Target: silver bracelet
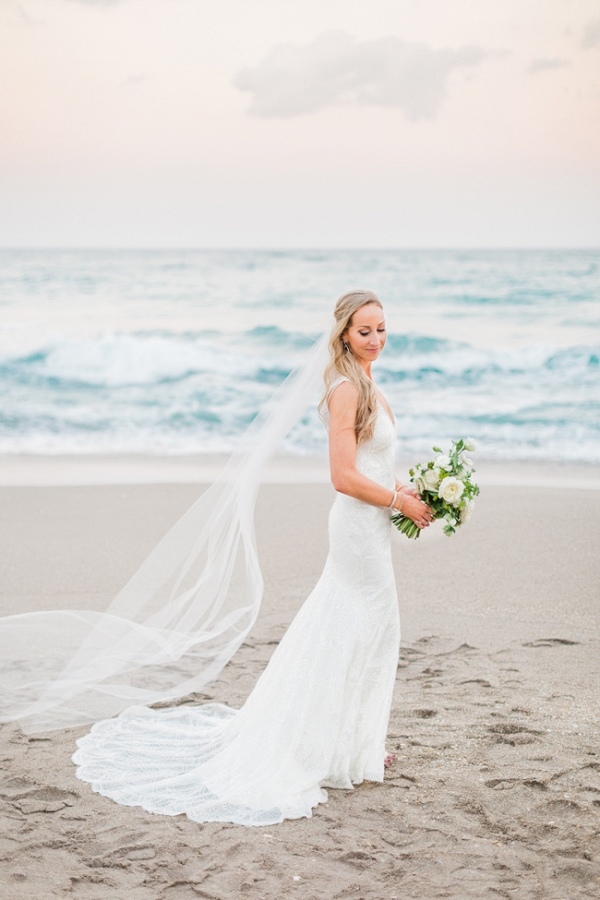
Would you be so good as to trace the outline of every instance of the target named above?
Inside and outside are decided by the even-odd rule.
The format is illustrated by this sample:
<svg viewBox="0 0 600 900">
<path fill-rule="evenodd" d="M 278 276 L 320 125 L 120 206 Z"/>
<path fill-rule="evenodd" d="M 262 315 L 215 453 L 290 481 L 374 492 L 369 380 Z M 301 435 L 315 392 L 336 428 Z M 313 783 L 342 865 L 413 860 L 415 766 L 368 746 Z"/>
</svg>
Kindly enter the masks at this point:
<svg viewBox="0 0 600 900">
<path fill-rule="evenodd" d="M 396 501 L 398 496 L 398 492 L 394 490 L 393 497 L 392 501 L 388 508 L 389 510 L 393 510 Z"/>
</svg>

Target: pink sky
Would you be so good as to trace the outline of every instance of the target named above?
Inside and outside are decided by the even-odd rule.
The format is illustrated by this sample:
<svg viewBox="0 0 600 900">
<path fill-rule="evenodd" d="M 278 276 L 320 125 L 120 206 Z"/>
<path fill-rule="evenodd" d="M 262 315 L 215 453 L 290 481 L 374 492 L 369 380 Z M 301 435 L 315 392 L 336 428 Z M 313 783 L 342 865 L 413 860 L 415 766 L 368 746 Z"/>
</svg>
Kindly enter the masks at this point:
<svg viewBox="0 0 600 900">
<path fill-rule="evenodd" d="M 338 0 L 11 0 L 0 2 L 0 246 L 310 247 L 375 246 L 597 246 L 600 242 L 600 8 L 596 0 Z"/>
</svg>

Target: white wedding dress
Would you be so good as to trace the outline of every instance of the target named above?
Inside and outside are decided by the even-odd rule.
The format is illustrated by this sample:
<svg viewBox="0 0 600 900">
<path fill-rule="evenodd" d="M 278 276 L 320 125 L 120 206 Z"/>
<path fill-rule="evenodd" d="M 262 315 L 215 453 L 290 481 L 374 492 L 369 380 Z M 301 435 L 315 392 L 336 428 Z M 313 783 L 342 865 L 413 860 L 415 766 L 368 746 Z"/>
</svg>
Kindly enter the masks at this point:
<svg viewBox="0 0 600 900">
<path fill-rule="evenodd" d="M 79 778 L 90 783 L 95 791 L 125 805 L 139 806 L 150 812 L 172 815 L 186 814 L 191 820 L 232 822 L 247 826 L 270 825 L 286 819 L 310 816 L 313 808 L 327 799 L 326 787 L 348 789 L 364 780 L 383 781 L 386 733 L 398 660 L 400 632 L 397 594 L 391 558 L 391 525 L 388 511 L 338 493 L 329 516 L 330 550 L 321 578 L 295 618 L 241 710 L 214 703 L 163 709 L 132 707 L 115 718 L 98 722 L 80 741 L 73 757 Z M 356 468 L 372 480 L 393 490 L 395 425 L 380 404 L 372 439 L 357 448 Z"/>
</svg>

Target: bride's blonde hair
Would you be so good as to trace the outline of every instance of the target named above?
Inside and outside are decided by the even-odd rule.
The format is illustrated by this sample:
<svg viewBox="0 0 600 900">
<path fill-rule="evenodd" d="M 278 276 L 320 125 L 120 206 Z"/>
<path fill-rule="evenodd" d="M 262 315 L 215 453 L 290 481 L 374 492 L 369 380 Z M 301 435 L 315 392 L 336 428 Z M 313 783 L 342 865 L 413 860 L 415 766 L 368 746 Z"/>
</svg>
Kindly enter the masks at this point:
<svg viewBox="0 0 600 900">
<path fill-rule="evenodd" d="M 375 304 L 382 308 L 381 302 L 373 292 L 362 290 L 347 292 L 339 298 L 334 309 L 335 320 L 329 342 L 330 360 L 324 372 L 325 392 L 318 409 L 327 404 L 330 386 L 339 374 L 343 375 L 357 388 L 359 396 L 355 427 L 356 440 L 359 445 L 372 437 L 377 413 L 377 398 L 372 382 L 366 375 L 344 338 L 345 334 L 352 323 L 353 317 L 358 310 L 369 304 Z"/>
</svg>

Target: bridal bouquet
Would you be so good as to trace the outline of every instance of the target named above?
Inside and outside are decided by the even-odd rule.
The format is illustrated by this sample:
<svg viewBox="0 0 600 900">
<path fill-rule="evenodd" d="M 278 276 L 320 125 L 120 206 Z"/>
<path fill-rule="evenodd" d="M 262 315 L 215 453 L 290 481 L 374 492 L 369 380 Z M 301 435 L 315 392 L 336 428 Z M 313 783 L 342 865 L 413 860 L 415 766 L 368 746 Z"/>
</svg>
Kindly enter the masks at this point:
<svg viewBox="0 0 600 900">
<path fill-rule="evenodd" d="M 453 442 L 447 455 L 437 446 L 432 449 L 439 455 L 433 460 L 410 469 L 411 480 L 414 484 L 420 499 L 433 510 L 435 519 L 445 519 L 443 530 L 446 535 L 455 534 L 456 528 L 468 521 L 474 508 L 474 497 L 479 494 L 479 487 L 470 479 L 474 471 L 472 459 L 467 452 L 476 450 L 476 443 L 471 437 Z M 420 530 L 413 521 L 398 511 L 392 514 L 391 518 L 394 525 L 409 538 L 414 539 L 419 538 Z"/>
</svg>

